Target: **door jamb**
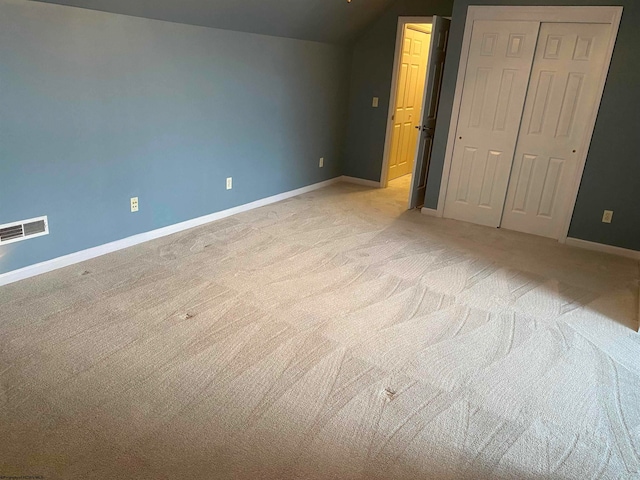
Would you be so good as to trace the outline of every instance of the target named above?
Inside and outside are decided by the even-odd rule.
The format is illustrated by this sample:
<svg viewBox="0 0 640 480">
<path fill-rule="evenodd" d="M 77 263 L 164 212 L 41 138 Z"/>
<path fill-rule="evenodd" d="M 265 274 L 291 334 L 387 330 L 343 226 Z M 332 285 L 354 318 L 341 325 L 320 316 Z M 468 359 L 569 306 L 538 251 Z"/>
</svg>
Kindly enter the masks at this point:
<svg viewBox="0 0 640 480">
<path fill-rule="evenodd" d="M 461 105 L 463 86 L 470 47 L 473 24 L 475 20 L 492 20 L 535 21 L 543 23 L 604 23 L 612 25 L 612 33 L 599 85 L 596 104 L 587 124 L 586 134 L 580 149 L 575 179 L 571 188 L 570 203 L 565 213 L 566 217 L 558 240 L 561 244 L 566 242 L 588 153 L 610 66 L 622 16 L 623 7 L 577 6 L 470 6 L 468 8 L 457 78 L 453 105 L 437 208 L 437 217 L 443 217 L 454 146 Z"/>
<path fill-rule="evenodd" d="M 395 110 L 397 83 L 398 83 L 399 65 L 401 58 L 401 51 L 404 35 L 404 29 L 406 24 L 411 23 L 433 23 L 433 16 L 421 16 L 417 17 L 409 16 L 398 16 L 396 39 L 392 79 L 386 130 L 384 148 L 382 167 L 380 178 L 380 187 L 385 189 L 388 185 L 388 168 L 390 157 L 392 131 L 393 127 L 392 117 Z M 408 195 L 411 196 L 411 190 Z"/>
</svg>

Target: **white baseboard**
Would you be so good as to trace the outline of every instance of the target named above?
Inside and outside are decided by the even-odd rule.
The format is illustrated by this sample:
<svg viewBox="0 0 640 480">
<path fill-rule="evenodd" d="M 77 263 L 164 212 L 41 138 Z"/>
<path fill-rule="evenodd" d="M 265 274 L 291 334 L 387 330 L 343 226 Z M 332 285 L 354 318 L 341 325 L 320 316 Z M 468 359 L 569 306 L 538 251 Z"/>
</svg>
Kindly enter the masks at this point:
<svg viewBox="0 0 640 480">
<path fill-rule="evenodd" d="M 422 207 L 421 209 L 421 213 L 426 215 L 429 216 L 438 217 L 438 211 L 435 209 L 428 208 L 426 207 Z"/>
<path fill-rule="evenodd" d="M 339 177 L 341 181 L 369 187 L 380 188 L 381 185 L 380 182 L 373 181 L 354 177 L 346 176 L 343 176 Z"/>
<path fill-rule="evenodd" d="M 218 220 L 306 193 L 340 182 L 342 177 L 337 177 L 332 179 L 265 198 L 249 203 L 211 214 L 136 235 L 43 262 L 12 271 L 0 274 L 0 286 L 9 284 L 107 254 L 152 240 L 206 224 Z"/>
<path fill-rule="evenodd" d="M 640 251 L 632 250 L 614 246 L 568 237 L 566 240 L 566 245 L 577 247 L 600 252 L 626 257 L 640 261 Z"/>
</svg>

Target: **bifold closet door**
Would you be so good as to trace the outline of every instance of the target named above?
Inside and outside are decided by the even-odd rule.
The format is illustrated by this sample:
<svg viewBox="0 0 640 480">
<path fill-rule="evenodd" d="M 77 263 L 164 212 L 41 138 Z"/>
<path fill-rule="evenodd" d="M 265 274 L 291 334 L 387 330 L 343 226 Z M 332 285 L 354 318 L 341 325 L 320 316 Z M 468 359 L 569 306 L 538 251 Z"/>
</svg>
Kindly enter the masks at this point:
<svg viewBox="0 0 640 480">
<path fill-rule="evenodd" d="M 496 227 L 500 225 L 520 125 L 540 26 L 540 22 L 498 21 L 474 21 L 472 36 L 464 81 L 463 90 L 444 211 L 445 217 Z"/>
<path fill-rule="evenodd" d="M 612 30 L 610 24 L 543 23 L 540 28 L 540 34 L 532 71 L 531 80 L 524 111 L 502 223 L 504 228 L 558 239 L 571 206 L 573 187 L 577 174 L 578 162 L 587 131 L 589 121 L 596 106 L 603 69 Z"/>
</svg>

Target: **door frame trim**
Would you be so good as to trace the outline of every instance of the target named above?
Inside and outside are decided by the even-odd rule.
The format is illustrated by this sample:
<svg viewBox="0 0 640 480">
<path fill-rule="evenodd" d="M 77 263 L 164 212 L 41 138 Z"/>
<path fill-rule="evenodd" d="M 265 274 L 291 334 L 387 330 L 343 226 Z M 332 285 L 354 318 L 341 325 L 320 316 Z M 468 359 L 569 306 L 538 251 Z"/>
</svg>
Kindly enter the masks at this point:
<svg viewBox="0 0 640 480">
<path fill-rule="evenodd" d="M 576 174 L 570 190 L 570 200 L 558 241 L 562 244 L 566 242 L 577 199 L 577 197 L 583 174 L 610 66 L 622 16 L 623 7 L 619 6 L 468 6 L 463 41 L 461 50 L 454 98 L 437 208 L 437 216 L 443 217 L 450 172 L 462 98 L 463 87 L 470 47 L 473 24 L 475 20 L 534 21 L 542 23 L 603 23 L 612 25 L 612 33 L 599 84 L 595 107 L 587 122 L 586 135 L 580 149 Z"/>
<path fill-rule="evenodd" d="M 389 104 L 387 116 L 386 130 L 383 157 L 382 168 L 380 178 L 380 187 L 385 189 L 388 185 L 388 168 L 391 150 L 391 141 L 393 126 L 392 117 L 395 110 L 396 94 L 399 72 L 399 65 L 401 58 L 401 48 L 404 35 L 404 28 L 406 24 L 415 23 L 433 23 L 433 16 L 398 16 L 392 79 Z M 411 186 L 408 199 L 410 200 L 413 186 Z M 419 145 L 417 141 L 416 148 Z M 415 160 L 414 162 L 414 171 L 415 169 Z"/>
</svg>

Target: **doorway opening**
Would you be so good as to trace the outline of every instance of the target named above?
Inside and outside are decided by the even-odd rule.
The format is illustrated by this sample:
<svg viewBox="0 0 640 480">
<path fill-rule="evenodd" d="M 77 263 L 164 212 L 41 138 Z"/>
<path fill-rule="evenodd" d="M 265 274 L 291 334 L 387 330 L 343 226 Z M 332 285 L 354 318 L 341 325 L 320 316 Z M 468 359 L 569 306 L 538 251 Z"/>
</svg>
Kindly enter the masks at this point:
<svg viewBox="0 0 640 480">
<path fill-rule="evenodd" d="M 408 209 L 419 207 L 424 203 L 424 195 L 440 91 L 450 21 L 441 17 L 399 17 L 398 25 L 395 56 L 382 170 L 381 175 L 381 186 L 405 191 L 408 201 Z"/>
</svg>

